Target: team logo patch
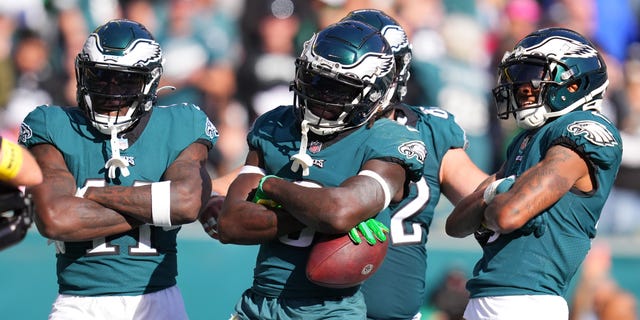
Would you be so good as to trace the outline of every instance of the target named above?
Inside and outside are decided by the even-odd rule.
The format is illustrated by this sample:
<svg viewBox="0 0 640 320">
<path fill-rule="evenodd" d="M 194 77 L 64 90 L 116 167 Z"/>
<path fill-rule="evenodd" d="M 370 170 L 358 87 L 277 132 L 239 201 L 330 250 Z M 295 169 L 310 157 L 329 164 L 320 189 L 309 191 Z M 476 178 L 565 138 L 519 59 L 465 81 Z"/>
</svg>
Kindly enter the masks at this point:
<svg viewBox="0 0 640 320">
<path fill-rule="evenodd" d="M 23 122 L 20 127 L 19 134 L 19 138 L 18 138 L 20 142 L 24 143 L 33 136 L 33 134 L 32 130 L 28 125 Z"/>
<path fill-rule="evenodd" d="M 131 166 L 135 166 L 135 157 L 131 156 L 122 156 L 123 160 L 124 158 L 126 162 Z"/>
<path fill-rule="evenodd" d="M 423 164 L 426 157 L 426 149 L 424 143 L 421 141 L 413 140 L 415 141 L 410 141 L 402 144 L 398 147 L 398 151 L 402 154 L 408 159 L 416 157 L 417 161 Z"/>
<path fill-rule="evenodd" d="M 213 123 L 208 119 L 207 118 L 205 131 L 206 135 L 212 139 L 219 136 L 219 133 L 217 129 Z"/>
<path fill-rule="evenodd" d="M 603 125 L 597 122 L 589 120 L 584 121 L 576 121 L 567 126 L 567 130 L 575 135 L 583 135 L 585 139 L 594 144 L 600 146 L 607 146 L 609 147 L 619 145 L 612 133 Z"/>
<path fill-rule="evenodd" d="M 323 168 L 324 166 L 324 164 L 325 160 L 321 159 L 313 159 L 313 165 L 319 168 Z"/>
<path fill-rule="evenodd" d="M 308 151 L 315 154 L 316 153 L 320 152 L 322 148 L 322 142 L 316 141 L 312 141 L 310 144 L 309 142 Z"/>
</svg>

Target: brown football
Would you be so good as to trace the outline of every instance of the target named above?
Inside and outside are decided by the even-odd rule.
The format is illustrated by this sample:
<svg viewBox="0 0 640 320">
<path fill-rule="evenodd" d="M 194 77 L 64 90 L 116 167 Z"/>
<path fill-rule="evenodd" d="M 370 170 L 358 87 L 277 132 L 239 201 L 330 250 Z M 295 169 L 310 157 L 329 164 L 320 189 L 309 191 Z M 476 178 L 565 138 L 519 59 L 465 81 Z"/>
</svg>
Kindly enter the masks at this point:
<svg viewBox="0 0 640 320">
<path fill-rule="evenodd" d="M 308 279 L 315 284 L 327 287 L 336 288 L 343 288 L 352 287 L 360 284 L 376 272 L 383 261 L 387 251 L 388 241 L 382 243 L 378 242 L 374 245 L 369 245 L 361 234 L 362 242 L 357 245 L 351 241 L 347 233 L 343 235 L 320 235 L 312 247 L 306 268 L 306 274 Z"/>
</svg>

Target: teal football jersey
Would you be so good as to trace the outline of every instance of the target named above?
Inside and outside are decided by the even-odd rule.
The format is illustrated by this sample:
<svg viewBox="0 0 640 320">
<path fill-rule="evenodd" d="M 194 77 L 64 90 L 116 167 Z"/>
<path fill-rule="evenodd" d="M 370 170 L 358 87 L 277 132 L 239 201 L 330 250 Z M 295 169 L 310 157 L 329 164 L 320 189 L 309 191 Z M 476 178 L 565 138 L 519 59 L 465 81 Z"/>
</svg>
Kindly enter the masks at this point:
<svg viewBox="0 0 640 320">
<path fill-rule="evenodd" d="M 441 108 L 433 107 L 416 107 L 399 104 L 396 108 L 396 121 L 417 128 L 427 150 L 422 180 L 412 183 L 409 195 L 399 203 L 393 203 L 376 217 L 390 229 L 390 245 L 382 265 L 362 286 L 362 291 L 365 297 L 368 319 L 410 319 L 417 314 L 426 299 L 426 286 L 425 277 L 427 266 L 427 254 L 425 246 L 436 206 L 440 198 L 440 169 L 444 155 L 451 149 L 466 148 L 467 142 L 464 130 L 455 121 L 454 116 Z"/>
<path fill-rule="evenodd" d="M 336 187 L 348 178 L 357 175 L 365 161 L 377 159 L 399 163 L 405 167 L 409 179 L 416 181 L 421 178 L 424 159 L 424 147 L 417 132 L 388 119 L 376 120 L 371 128 L 363 126 L 327 143 L 309 138 L 308 153 L 314 161 L 308 176 L 303 177 L 301 171 L 293 172 L 290 157 L 299 151 L 301 135 L 293 106 L 276 108 L 257 119 L 248 137 L 249 148 L 260 151 L 267 174 L 273 174 L 294 181 L 308 181 L 322 187 Z M 261 245 L 258 255 L 254 275 L 253 290 L 265 296 L 291 298 L 332 298 L 350 295 L 357 291 L 358 287 L 343 289 L 332 289 L 316 285 L 307 280 L 305 273 L 306 263 L 314 236 L 314 230 L 307 228 L 298 233 L 281 237 L 278 241 L 272 241 Z"/>
<path fill-rule="evenodd" d="M 187 146 L 198 141 L 211 148 L 218 138 L 218 131 L 204 113 L 194 105 L 181 104 L 168 107 L 154 107 L 148 115 L 141 119 L 137 127 L 145 126 L 134 141 L 120 139 L 121 156 L 128 161 L 130 174 L 127 178 L 119 174 L 114 180 L 108 179 L 105 163 L 111 156 L 110 137 L 100 133 L 92 126 L 79 108 L 64 108 L 56 106 L 40 106 L 30 113 L 25 119 L 21 129 L 21 143 L 28 147 L 44 143 L 53 145 L 61 152 L 69 170 L 76 179 L 77 187 L 117 185 L 132 186 L 158 182 L 167 168 Z M 111 295 L 138 295 L 164 289 L 175 285 L 177 272 L 177 255 L 176 238 L 179 227 L 164 228 L 151 225 L 143 225 L 128 232 L 84 242 L 65 242 L 63 252 L 56 253 L 59 290 L 61 294 L 88 296 Z"/>
<path fill-rule="evenodd" d="M 483 256 L 474 268 L 473 276 L 466 285 L 472 297 L 515 295 L 565 295 L 572 279 L 590 248 L 591 239 L 596 236 L 596 226 L 603 206 L 608 196 L 621 162 L 622 142 L 618 131 L 612 123 L 599 113 L 590 111 L 574 111 L 556 119 L 536 130 L 523 131 L 517 135 L 508 147 L 505 176 L 515 175 L 517 182 L 517 177 L 543 159 L 547 150 L 556 145 L 561 145 L 571 149 L 582 156 L 589 165 L 594 181 L 594 190 L 587 194 L 574 189 L 564 195 L 552 206 L 543 212 L 547 221 L 547 230 L 539 239 L 533 233 L 526 235 L 519 230 L 498 236 L 483 246 Z"/>
</svg>

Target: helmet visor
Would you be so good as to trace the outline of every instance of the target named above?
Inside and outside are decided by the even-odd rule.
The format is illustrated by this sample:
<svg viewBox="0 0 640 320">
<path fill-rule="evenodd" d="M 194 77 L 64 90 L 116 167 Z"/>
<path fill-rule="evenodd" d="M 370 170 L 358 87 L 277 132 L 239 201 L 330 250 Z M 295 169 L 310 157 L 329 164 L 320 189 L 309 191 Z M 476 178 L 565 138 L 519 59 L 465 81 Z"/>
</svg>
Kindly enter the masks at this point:
<svg viewBox="0 0 640 320">
<path fill-rule="evenodd" d="M 301 68 L 299 68 L 297 72 L 296 81 L 298 88 L 302 94 L 316 100 L 331 104 L 350 104 L 361 94 L 362 87 L 351 84 L 332 78 Z"/>
<path fill-rule="evenodd" d="M 130 71 L 126 71 L 89 66 L 85 66 L 80 69 L 80 77 L 82 86 L 91 97 L 93 104 L 92 108 L 99 113 L 103 113 L 117 111 L 124 107 L 129 107 L 142 93 L 146 81 L 146 76 L 143 72 Z"/>
<path fill-rule="evenodd" d="M 498 77 L 498 85 L 493 91 L 494 98 L 496 103 L 498 117 L 502 119 L 508 118 L 508 115 L 518 110 L 541 107 L 542 101 L 542 93 L 544 88 L 544 84 L 549 84 L 550 75 L 549 70 L 544 63 L 529 63 L 515 62 L 517 63 L 506 64 L 500 67 Z"/>
<path fill-rule="evenodd" d="M 302 98 L 306 107 L 317 116 L 323 119 L 330 120 L 336 120 L 346 112 L 348 112 L 353 108 L 353 104 L 357 102 L 362 92 L 362 86 L 355 84 L 350 78 L 351 82 L 341 80 L 337 77 L 329 77 L 323 73 L 320 73 L 303 68 L 297 68 L 295 86 L 296 91 Z"/>
<path fill-rule="evenodd" d="M 136 95 L 141 92 L 145 82 L 145 74 L 134 72 L 127 72 L 109 69 L 97 68 L 88 68 L 83 68 L 84 84 L 89 91 L 106 94 L 116 94 L 125 96 Z"/>
<path fill-rule="evenodd" d="M 500 69 L 499 80 L 499 84 L 514 83 L 522 83 L 549 80 L 548 70 L 544 65 L 536 64 L 531 64 L 528 63 L 524 64 L 512 64 Z"/>
</svg>

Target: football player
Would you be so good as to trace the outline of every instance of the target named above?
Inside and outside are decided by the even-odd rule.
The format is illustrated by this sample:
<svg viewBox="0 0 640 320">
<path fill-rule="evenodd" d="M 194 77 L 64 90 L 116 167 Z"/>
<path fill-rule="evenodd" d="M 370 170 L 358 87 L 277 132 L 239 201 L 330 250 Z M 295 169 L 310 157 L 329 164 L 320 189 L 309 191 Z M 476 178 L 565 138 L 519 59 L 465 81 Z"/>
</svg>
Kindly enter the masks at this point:
<svg viewBox="0 0 640 320">
<path fill-rule="evenodd" d="M 401 200 L 409 181 L 417 181 L 421 176 L 425 149 L 416 131 L 380 116 L 381 110 L 388 105 L 395 92 L 395 62 L 390 46 L 376 29 L 362 22 L 348 21 L 334 24 L 313 35 L 306 43 L 296 63 L 296 74 L 292 86 L 295 96 L 294 105 L 278 107 L 258 118 L 248 136 L 249 150 L 245 165 L 230 187 L 218 218 L 218 236 L 222 243 L 260 244 L 252 287 L 245 291 L 235 308 L 234 319 L 363 319 L 366 315 L 366 307 L 358 286 L 341 289 L 329 288 L 310 283 L 305 274 L 305 267 L 316 233 L 345 234 L 365 220 L 377 236 L 366 238 L 367 242 L 386 241 L 385 231 L 372 218 L 392 202 Z"/>
<path fill-rule="evenodd" d="M 35 221 L 41 235 L 56 242 L 57 271 L 59 294 L 53 305 L 49 319 L 188 319 L 181 294 L 176 284 L 177 268 L 176 238 L 181 225 L 195 221 L 211 192 L 210 178 L 205 167 L 208 152 L 217 140 L 218 132 L 206 115 L 197 106 L 187 103 L 165 107 L 154 105 L 163 68 L 162 50 L 149 31 L 141 24 L 128 20 L 112 20 L 100 26 L 90 34 L 76 60 L 77 96 L 78 107 L 39 106 L 25 118 L 21 132 L 21 140 L 32 152 L 45 172 L 43 184 L 30 188 L 36 207 Z"/>
<path fill-rule="evenodd" d="M 567 319 L 569 315 L 565 295 L 596 234 L 596 227 L 601 211 L 613 184 L 621 161 L 622 143 L 618 130 L 600 111 L 603 98 L 608 83 L 606 66 L 601 55 L 590 41 L 574 31 L 562 28 L 548 28 L 533 32 L 518 42 L 513 51 L 507 52 L 498 67 L 498 84 L 493 90 L 499 118 L 506 119 L 512 114 L 521 130 L 509 144 L 504 165 L 475 192 L 461 201 L 447 219 L 446 230 L 449 235 L 460 238 L 474 233 L 483 250 L 483 255 L 474 268 L 473 277 L 466 283 L 471 297 L 464 314 L 465 319 Z"/>
<path fill-rule="evenodd" d="M 418 129 L 427 151 L 422 179 L 410 185 L 410 194 L 401 202 L 392 204 L 375 218 L 390 228 L 389 246 L 383 265 L 361 286 L 367 305 L 367 318 L 372 319 L 421 319 L 420 309 L 426 299 L 426 283 L 427 255 L 426 244 L 435 209 L 443 193 L 454 204 L 473 191 L 488 176 L 473 163 L 465 151 L 468 143 L 464 131 L 455 121 L 454 116 L 441 108 L 409 106 L 400 102 L 406 93 L 406 83 L 409 77 L 409 70 L 411 58 L 411 46 L 405 32 L 396 20 L 381 11 L 372 9 L 351 11 L 343 20 L 361 21 L 372 25 L 382 33 L 393 49 L 396 59 L 398 74 L 398 88 L 390 106 L 385 113 L 388 117 L 402 124 Z"/>
</svg>

